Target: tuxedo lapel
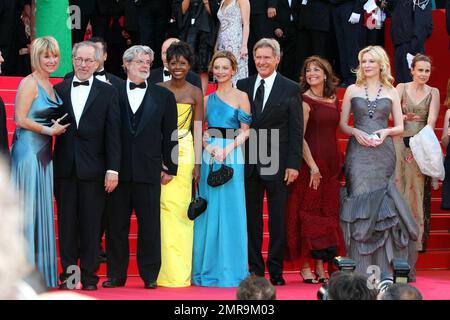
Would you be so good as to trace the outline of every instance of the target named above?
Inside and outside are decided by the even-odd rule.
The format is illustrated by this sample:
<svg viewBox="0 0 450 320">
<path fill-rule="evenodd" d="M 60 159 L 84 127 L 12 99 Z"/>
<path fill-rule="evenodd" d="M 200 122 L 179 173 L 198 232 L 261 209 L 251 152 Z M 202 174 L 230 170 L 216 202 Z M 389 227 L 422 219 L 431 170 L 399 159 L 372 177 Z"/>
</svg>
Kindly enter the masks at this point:
<svg viewBox="0 0 450 320">
<path fill-rule="evenodd" d="M 150 88 L 148 85 L 144 98 L 140 107 L 144 108 L 142 112 L 142 117 L 138 125 L 135 136 L 137 136 L 142 130 L 146 125 L 147 123 L 151 118 L 151 116 L 155 110 L 156 106 L 156 104 L 150 93 Z"/>
<path fill-rule="evenodd" d="M 131 110 L 131 107 L 129 101 L 126 87 L 127 83 L 125 81 L 125 84 L 121 86 L 121 91 L 122 91 L 120 95 L 122 98 L 122 100 L 120 104 L 123 108 L 122 113 L 122 119 L 123 119 L 122 123 L 126 123 L 127 129 L 128 127 L 129 132 L 133 134 L 133 131 L 131 123 L 129 114 Z"/>
<path fill-rule="evenodd" d="M 269 114 L 282 99 L 282 87 L 280 83 L 281 81 L 281 76 L 277 73 L 276 77 L 273 84 L 271 91 L 260 116 L 259 119 L 261 121 Z"/>
<path fill-rule="evenodd" d="M 91 89 L 89 93 L 88 98 L 85 105 L 83 109 L 83 111 L 80 117 L 80 124 L 84 115 L 87 111 L 92 105 L 99 92 L 98 84 L 100 83 L 100 80 L 99 80 L 94 77 L 93 83 Z"/>
<path fill-rule="evenodd" d="M 255 75 L 251 77 L 250 77 L 248 82 L 248 86 L 246 90 L 248 95 L 248 97 L 251 102 L 251 111 L 253 119 L 253 120 L 255 123 L 258 119 L 256 111 L 256 108 L 254 104 L 254 98 L 253 96 L 255 88 L 255 84 L 257 76 Z"/>
<path fill-rule="evenodd" d="M 71 99 L 71 91 L 72 89 L 73 73 L 71 77 L 64 80 L 61 85 L 62 87 L 62 97 L 63 102 L 66 102 L 67 110 L 69 113 L 71 118 L 75 123 L 75 116 Z M 76 129 L 76 124 L 75 127 Z"/>
</svg>

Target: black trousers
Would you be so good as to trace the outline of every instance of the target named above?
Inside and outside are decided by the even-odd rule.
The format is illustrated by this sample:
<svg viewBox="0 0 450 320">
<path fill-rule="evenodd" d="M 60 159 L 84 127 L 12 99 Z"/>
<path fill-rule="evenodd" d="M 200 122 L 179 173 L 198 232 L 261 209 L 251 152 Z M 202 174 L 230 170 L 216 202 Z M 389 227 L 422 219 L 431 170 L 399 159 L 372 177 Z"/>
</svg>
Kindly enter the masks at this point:
<svg viewBox="0 0 450 320">
<path fill-rule="evenodd" d="M 278 277 L 282 275 L 283 269 L 283 262 L 285 246 L 285 209 L 287 200 L 288 190 L 284 181 L 263 181 L 255 169 L 253 173 L 245 179 L 247 219 L 248 241 L 249 264 L 250 272 L 260 276 L 264 276 L 265 267 L 262 254 L 263 230 L 263 205 L 264 193 L 266 192 L 268 204 L 269 216 L 269 231 L 270 235 L 267 264 L 267 267 L 271 277 Z"/>
<path fill-rule="evenodd" d="M 99 266 L 99 247 L 101 222 L 105 204 L 105 194 L 103 181 L 95 181 L 79 180 L 74 173 L 70 178 L 64 179 L 55 179 L 55 197 L 57 202 L 58 226 L 58 231 L 61 263 L 63 270 L 59 280 L 64 281 L 69 275 L 65 272 L 70 265 L 77 265 L 78 259 L 80 260 L 81 278 L 82 285 L 97 284 L 99 278 L 96 274 Z"/>
<path fill-rule="evenodd" d="M 356 80 L 356 75 L 352 72 L 358 65 L 358 54 L 364 45 L 364 28 L 362 23 L 363 19 L 362 13 L 361 15 L 359 23 L 353 24 L 348 22 L 353 10 L 353 2 L 346 2 L 332 8 L 333 19 L 339 54 L 340 68 L 342 81 L 348 84 L 353 84 Z"/>
<path fill-rule="evenodd" d="M 290 79 L 294 81 L 298 82 L 299 80 L 297 76 L 298 72 L 293 66 L 297 65 L 296 64 L 297 56 L 297 47 L 296 49 L 297 41 L 297 32 L 295 24 L 293 22 L 285 28 L 284 33 L 282 38 L 277 39 L 280 43 L 281 48 L 282 52 L 282 58 L 280 64 L 279 70 L 281 74 Z"/>
<path fill-rule="evenodd" d="M 304 62 L 309 56 L 314 55 L 318 55 L 321 57 L 329 60 L 327 47 L 329 42 L 329 33 L 324 31 L 310 30 L 303 28 L 295 30 L 297 34 L 296 41 L 296 45 L 297 59 L 295 59 L 293 64 L 290 65 L 291 69 L 295 70 L 295 77 L 298 79 L 295 81 L 299 81 L 302 66 Z M 292 68 L 293 65 L 296 68 Z"/>
<path fill-rule="evenodd" d="M 150 1 L 147 3 L 137 6 L 137 16 L 139 24 L 140 44 L 149 46 L 154 52 L 153 69 L 162 66 L 161 55 L 161 48 L 162 44 L 165 39 L 169 21 L 169 15 L 167 11 L 167 4 L 163 1 L 159 0 L 157 1 Z"/>
<path fill-rule="evenodd" d="M 108 259 L 107 270 L 108 277 L 122 279 L 126 279 L 129 260 L 129 240 L 128 240 L 132 210 L 134 209 L 137 218 L 138 226 L 137 257 L 138 268 L 141 277 L 145 283 L 156 281 L 158 276 L 161 265 L 160 215 L 160 200 L 161 186 L 158 184 L 152 184 L 128 182 L 120 182 L 116 190 L 109 195 L 108 204 L 109 207 L 108 212 L 106 236 L 106 251 Z"/>
<path fill-rule="evenodd" d="M 248 62 L 249 76 L 253 75 L 257 73 L 253 56 L 253 48 L 257 41 L 258 41 L 262 38 L 274 38 L 273 29 L 273 21 L 267 17 L 267 13 L 262 14 L 258 14 L 250 15 L 250 22 L 248 46 L 249 57 Z"/>
</svg>

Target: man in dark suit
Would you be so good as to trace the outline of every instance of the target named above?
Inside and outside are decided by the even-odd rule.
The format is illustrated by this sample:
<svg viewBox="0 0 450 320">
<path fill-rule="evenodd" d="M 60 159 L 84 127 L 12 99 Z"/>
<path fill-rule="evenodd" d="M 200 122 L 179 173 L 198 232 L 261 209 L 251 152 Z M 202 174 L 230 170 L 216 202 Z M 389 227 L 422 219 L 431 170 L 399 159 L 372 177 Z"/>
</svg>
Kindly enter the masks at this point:
<svg viewBox="0 0 450 320">
<path fill-rule="evenodd" d="M 277 14 L 274 19 L 274 33 L 280 43 L 282 52 L 282 57 L 279 70 L 282 75 L 294 81 L 298 82 L 299 80 L 297 76 L 296 68 L 292 67 L 296 65 L 297 55 L 297 47 L 296 49 L 298 35 L 297 26 L 298 21 L 297 2 L 302 0 L 278 0 L 277 7 Z"/>
<path fill-rule="evenodd" d="M 167 50 L 171 44 L 175 42 L 179 42 L 180 40 L 176 38 L 170 38 L 165 40 L 162 46 L 161 51 L 161 59 L 163 63 L 163 67 L 152 69 L 149 77 L 147 81 L 152 84 L 163 82 L 170 80 L 172 76 L 168 70 L 168 66 L 167 62 L 166 55 Z M 193 85 L 196 86 L 202 90 L 202 86 L 200 76 L 196 73 L 190 70 L 189 71 L 186 77 L 186 80 Z"/>
<path fill-rule="evenodd" d="M 251 101 L 252 115 L 252 121 L 250 137 L 246 146 L 246 159 L 245 174 L 246 200 L 250 272 L 258 276 L 264 276 L 265 267 L 261 251 L 263 236 L 263 220 L 262 215 L 264 192 L 267 196 L 269 213 L 269 228 L 270 236 L 267 266 L 272 284 L 277 285 L 285 285 L 282 275 L 285 244 L 285 208 L 287 200 L 287 186 L 297 178 L 302 158 L 303 126 L 303 117 L 300 90 L 298 84 L 284 77 L 275 71 L 280 60 L 280 47 L 276 40 L 263 38 L 254 46 L 253 53 L 258 74 L 254 76 L 238 81 L 237 88 L 247 93 Z"/>
<path fill-rule="evenodd" d="M 277 0 L 250 0 L 250 28 L 248 44 L 248 48 L 253 48 L 254 44 L 258 41 L 263 38 L 272 38 L 274 29 L 273 28 L 273 20 L 277 14 Z M 254 75 L 256 71 L 252 55 L 249 55 L 248 67 L 249 69 L 249 75 Z"/>
<path fill-rule="evenodd" d="M 91 42 L 82 42 L 75 45 L 73 49 L 74 76 L 55 86 L 57 92 L 63 100 L 62 114 L 67 113 L 70 125 L 64 135 L 57 138 L 54 150 L 55 195 L 58 209 L 58 223 L 60 254 L 63 271 L 60 277 L 60 289 L 72 288 L 66 280 L 69 276 L 67 268 L 74 265 L 80 260 L 81 280 L 84 290 L 96 290 L 98 279 L 96 274 L 99 264 L 99 249 L 101 221 L 104 210 L 106 194 L 112 192 L 118 184 L 118 174 L 120 166 L 121 149 L 120 130 L 120 112 L 118 104 L 117 90 L 110 85 L 96 79 L 93 75 L 98 66 L 101 51 Z"/>
<path fill-rule="evenodd" d="M 108 83 L 112 85 L 116 88 L 117 92 L 124 83 L 124 80 L 110 73 L 106 72 L 104 68 L 104 64 L 107 59 L 107 44 L 102 38 L 98 37 L 92 37 L 89 41 L 94 43 L 96 47 L 100 50 L 100 58 L 98 61 L 98 68 L 94 73 L 94 77 L 99 80 L 103 82 Z M 106 227 L 106 218 L 107 212 L 103 215 L 100 236 L 100 242 L 103 237 Z M 100 244 L 100 262 L 104 263 L 107 260 L 106 255 Z M 73 72 L 67 74 L 64 78 L 68 79 L 73 77 Z"/>
<path fill-rule="evenodd" d="M 177 132 L 177 109 L 175 96 L 165 88 L 146 82 L 150 72 L 150 66 L 153 60 L 153 52 L 149 47 L 138 45 L 126 50 L 123 56 L 123 62 L 126 69 L 128 78 L 125 85 L 119 90 L 119 103 L 121 110 L 122 128 L 121 132 L 122 150 L 120 182 L 116 191 L 112 193 L 109 200 L 111 207 L 106 234 L 108 239 L 106 243 L 108 260 L 107 272 L 108 278 L 102 285 L 106 288 L 120 287 L 125 285 L 129 259 L 129 244 L 128 239 L 131 215 L 134 208 L 138 223 L 137 262 L 140 275 L 144 282 L 145 288 L 152 289 L 157 287 L 156 282 L 161 265 L 160 216 L 160 203 L 161 183 L 162 171 L 167 180 L 177 174 L 178 145 Z"/>
</svg>

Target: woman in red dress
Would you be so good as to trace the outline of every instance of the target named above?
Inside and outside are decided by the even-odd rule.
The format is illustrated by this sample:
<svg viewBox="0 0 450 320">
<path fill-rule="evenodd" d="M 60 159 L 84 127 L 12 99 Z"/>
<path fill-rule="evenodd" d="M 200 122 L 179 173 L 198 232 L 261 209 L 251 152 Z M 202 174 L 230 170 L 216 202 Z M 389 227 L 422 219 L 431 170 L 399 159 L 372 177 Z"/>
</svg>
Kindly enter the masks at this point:
<svg viewBox="0 0 450 320">
<path fill-rule="evenodd" d="M 298 178 L 290 188 L 286 215 L 287 245 L 286 260 L 301 265 L 301 275 L 305 283 L 328 282 L 324 269 L 324 262 L 330 261 L 337 255 L 341 254 L 344 247 L 342 233 L 339 223 L 339 204 L 340 180 L 342 169 L 342 157 L 336 136 L 336 131 L 339 124 L 340 112 L 335 89 L 338 81 L 329 62 L 317 56 L 312 56 L 307 59 L 302 67 L 300 81 L 303 100 L 304 129 L 303 154 L 303 163 Z M 311 270 L 310 263 L 311 258 L 315 260 L 315 275 Z"/>
</svg>

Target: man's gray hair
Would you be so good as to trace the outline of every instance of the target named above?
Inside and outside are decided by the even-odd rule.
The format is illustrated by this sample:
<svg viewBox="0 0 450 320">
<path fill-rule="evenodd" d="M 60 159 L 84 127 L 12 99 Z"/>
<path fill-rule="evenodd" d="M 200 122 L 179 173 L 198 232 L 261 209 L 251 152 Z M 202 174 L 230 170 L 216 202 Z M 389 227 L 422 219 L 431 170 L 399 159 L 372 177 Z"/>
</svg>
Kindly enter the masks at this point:
<svg viewBox="0 0 450 320">
<path fill-rule="evenodd" d="M 75 57 L 78 49 L 82 47 L 90 47 L 94 48 L 95 52 L 94 59 L 97 61 L 99 61 L 101 56 L 101 50 L 96 46 L 94 42 L 90 41 L 82 41 L 84 42 L 80 42 L 73 45 L 72 54 L 73 57 Z"/>
<path fill-rule="evenodd" d="M 134 45 L 126 50 L 123 55 L 123 62 L 130 62 L 135 59 L 138 55 L 143 54 L 149 55 L 151 62 L 153 62 L 154 57 L 154 53 L 152 49 L 150 47 L 142 45 Z"/>
<path fill-rule="evenodd" d="M 272 48 L 274 55 L 279 58 L 281 57 L 281 51 L 279 43 L 275 39 L 263 38 L 262 38 L 254 45 L 253 52 L 253 56 L 255 56 L 256 50 L 260 48 L 267 47 Z"/>
</svg>

